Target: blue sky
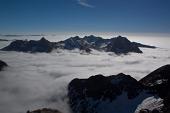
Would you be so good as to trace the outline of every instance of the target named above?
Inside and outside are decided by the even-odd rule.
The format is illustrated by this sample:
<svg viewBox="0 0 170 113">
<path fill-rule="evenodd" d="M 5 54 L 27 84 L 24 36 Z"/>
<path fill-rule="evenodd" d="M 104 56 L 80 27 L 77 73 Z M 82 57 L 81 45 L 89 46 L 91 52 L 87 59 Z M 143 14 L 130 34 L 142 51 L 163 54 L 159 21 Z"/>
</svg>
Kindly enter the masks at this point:
<svg viewBox="0 0 170 113">
<path fill-rule="evenodd" d="M 115 32 L 138 33 L 170 33 L 170 0 L 0 0 L 0 34 L 35 33 L 45 33 L 66 32 Z"/>
</svg>

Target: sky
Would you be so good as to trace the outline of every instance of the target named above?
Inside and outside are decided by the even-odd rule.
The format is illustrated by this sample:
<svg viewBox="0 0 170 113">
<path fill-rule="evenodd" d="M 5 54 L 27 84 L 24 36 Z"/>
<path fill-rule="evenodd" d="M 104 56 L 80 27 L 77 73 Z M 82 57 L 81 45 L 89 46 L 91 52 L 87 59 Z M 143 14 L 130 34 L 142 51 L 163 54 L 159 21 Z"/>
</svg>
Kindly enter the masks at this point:
<svg viewBox="0 0 170 113">
<path fill-rule="evenodd" d="M 32 33 L 44 33 L 81 32 L 114 32 L 137 33 L 155 33 L 170 34 L 170 0 L 0 0 L 0 34 L 9 34 Z"/>
</svg>

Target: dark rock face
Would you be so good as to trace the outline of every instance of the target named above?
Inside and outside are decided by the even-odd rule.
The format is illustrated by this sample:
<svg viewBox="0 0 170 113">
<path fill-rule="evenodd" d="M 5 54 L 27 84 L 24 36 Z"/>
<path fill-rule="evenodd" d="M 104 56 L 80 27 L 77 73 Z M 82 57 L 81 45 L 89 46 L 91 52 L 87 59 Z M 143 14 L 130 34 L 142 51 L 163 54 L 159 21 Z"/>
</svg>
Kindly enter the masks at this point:
<svg viewBox="0 0 170 113">
<path fill-rule="evenodd" d="M 170 78 L 170 65 L 166 65 L 164 66 L 163 66 L 157 69 L 146 76 L 139 81 L 140 82 L 146 86 L 153 86 L 161 84 L 165 82 L 167 83 Z"/>
<path fill-rule="evenodd" d="M 148 87 L 155 93 L 159 95 L 164 101 L 164 105 L 163 110 L 165 113 L 169 113 L 170 111 L 170 65 L 167 65 L 163 66 L 154 71 L 145 77 L 140 80 L 139 82 Z"/>
<path fill-rule="evenodd" d="M 102 75 L 96 75 L 91 77 L 87 79 L 75 79 L 71 81 L 68 87 L 68 94 L 70 102 L 71 107 L 74 113 L 97 113 L 97 107 L 105 101 L 109 100 L 108 104 L 113 102 L 121 95 L 125 93 L 126 93 L 125 99 L 126 97 L 128 101 L 129 100 L 133 100 L 136 97 L 143 91 L 143 87 L 140 83 L 130 76 L 122 73 L 121 73 L 117 75 L 111 75 L 113 76 L 106 77 Z M 127 109 L 127 113 L 131 113 L 132 109 L 128 110 Z M 91 98 L 94 102 L 92 102 L 90 100 Z M 91 103 L 95 103 L 96 101 L 96 104 L 92 104 L 91 106 Z M 125 112 L 121 112 L 119 113 L 123 113 Z M 92 106 L 94 107 L 89 107 Z"/>
<path fill-rule="evenodd" d="M 62 113 L 60 111 L 52 109 L 46 108 L 42 108 L 44 109 L 40 109 L 32 111 L 28 111 L 25 113 Z"/>
<path fill-rule="evenodd" d="M 42 38 L 38 41 L 30 40 L 31 41 L 23 40 L 18 40 L 14 41 L 8 46 L 2 49 L 2 50 L 7 51 L 12 51 L 27 52 L 51 52 L 53 48 L 52 45 L 53 44 L 44 38 Z"/>
<path fill-rule="evenodd" d="M 91 76 L 90 78 L 86 79 L 75 79 L 70 82 L 69 87 L 69 91 L 71 91 L 71 89 L 74 89 L 75 91 L 83 94 L 83 93 L 88 97 L 93 97 L 97 99 L 101 98 L 102 95 L 102 98 L 110 98 L 112 101 L 116 96 L 121 94 L 123 90 L 127 92 L 128 98 L 133 98 L 138 95 L 138 91 L 139 93 L 142 87 L 137 81 L 128 75 L 126 75 L 122 73 L 119 74 L 115 76 L 116 75 L 113 75 L 108 77 L 102 76 L 104 75 L 99 75 Z M 83 90 L 86 89 L 86 91 Z"/>
<path fill-rule="evenodd" d="M 93 50 L 92 49 L 98 50 L 100 51 L 113 52 L 117 54 L 125 54 L 130 52 L 141 53 L 143 52 L 138 48 L 141 47 L 146 47 L 151 48 L 151 46 L 145 45 L 139 43 L 131 42 L 125 37 L 120 36 L 110 39 L 104 39 L 100 37 L 96 37 L 96 36 L 91 35 L 89 36 L 85 36 L 84 38 L 80 38 L 79 36 L 72 37 L 67 39 L 63 41 L 55 42 L 50 42 L 44 38 L 38 41 L 32 41 L 34 40 L 28 41 L 18 40 L 14 41 L 8 46 L 2 49 L 2 50 L 7 51 L 13 51 L 32 52 L 50 52 L 54 49 L 63 49 L 70 50 L 77 49 L 82 50 L 89 53 Z"/>
<path fill-rule="evenodd" d="M 0 72 L 4 67 L 8 66 L 5 62 L 0 60 Z"/>
</svg>

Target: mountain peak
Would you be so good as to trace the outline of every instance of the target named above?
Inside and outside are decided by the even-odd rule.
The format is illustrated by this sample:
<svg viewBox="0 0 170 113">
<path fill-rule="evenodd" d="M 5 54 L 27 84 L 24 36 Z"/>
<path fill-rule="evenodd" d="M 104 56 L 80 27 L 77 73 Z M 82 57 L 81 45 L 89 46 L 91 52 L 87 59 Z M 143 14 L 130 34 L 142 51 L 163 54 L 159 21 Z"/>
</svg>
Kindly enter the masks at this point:
<svg viewBox="0 0 170 113">
<path fill-rule="evenodd" d="M 74 36 L 76 37 L 70 37 L 69 39 L 79 40 L 81 38 L 78 36 Z"/>
<path fill-rule="evenodd" d="M 130 41 L 126 38 L 128 37 L 124 37 L 119 35 L 119 36 L 112 38 L 115 39 L 119 40 Z"/>
<path fill-rule="evenodd" d="M 45 42 L 50 42 L 44 37 L 43 37 L 38 41 Z"/>
</svg>

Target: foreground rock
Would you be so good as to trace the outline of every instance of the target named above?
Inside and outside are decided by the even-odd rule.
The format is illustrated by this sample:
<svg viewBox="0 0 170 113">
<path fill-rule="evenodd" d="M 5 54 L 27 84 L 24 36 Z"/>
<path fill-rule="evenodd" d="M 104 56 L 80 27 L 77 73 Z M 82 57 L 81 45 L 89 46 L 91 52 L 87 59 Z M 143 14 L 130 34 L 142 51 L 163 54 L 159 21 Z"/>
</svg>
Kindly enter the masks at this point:
<svg viewBox="0 0 170 113">
<path fill-rule="evenodd" d="M 154 71 L 139 81 L 139 82 L 148 87 L 154 92 L 159 95 L 159 98 L 160 96 L 163 100 L 164 105 L 163 109 L 164 113 L 170 113 L 170 65 L 167 65 L 163 66 Z"/>
<path fill-rule="evenodd" d="M 25 113 L 62 113 L 60 111 L 52 109 L 46 108 L 42 108 L 44 109 L 40 109 L 32 111 L 28 111 Z"/>
<path fill-rule="evenodd" d="M 9 46 L 8 46 L 2 49 L 2 50 L 7 51 L 13 51 L 32 52 L 50 52 L 54 49 L 62 49 L 71 50 L 78 49 L 85 52 L 89 53 L 94 49 L 99 51 L 112 52 L 113 52 L 117 54 L 125 54 L 130 52 L 141 53 L 143 52 L 139 49 L 139 47 L 152 48 L 156 48 L 153 46 L 151 46 L 138 43 L 129 41 L 126 37 L 124 37 L 120 36 L 109 39 L 104 39 L 100 37 L 96 37 L 96 36 L 91 35 L 89 36 L 85 36 L 84 38 L 80 38 L 79 36 L 69 38 L 63 41 L 55 42 L 50 42 L 44 38 L 40 39 L 42 40 L 35 41 L 31 40 L 31 41 L 24 40 L 26 41 L 20 40 L 13 41 Z"/>
<path fill-rule="evenodd" d="M 68 88 L 69 92 L 68 93 L 71 109 L 72 107 L 73 112 L 78 113 L 134 113 L 134 112 L 137 107 L 145 98 L 149 97 L 149 94 L 145 93 L 143 89 L 143 85 L 142 85 L 136 80 L 128 75 L 122 74 L 121 72 L 121 74 L 109 76 L 110 77 L 104 77 L 103 75 L 99 75 L 93 76 L 87 79 L 75 79 L 71 81 Z"/>
<path fill-rule="evenodd" d="M 170 112 L 169 107 L 170 109 L 170 86 L 169 88 L 170 65 L 166 65 L 154 71 L 139 81 L 136 80 L 130 76 L 122 73 L 119 74 L 106 77 L 102 75 L 96 75 L 91 77 L 87 79 L 75 79 L 70 82 L 68 86 L 68 94 L 70 106 L 74 113 L 168 113 Z"/>
<path fill-rule="evenodd" d="M 8 66 L 5 62 L 0 60 L 0 72 L 4 67 Z"/>
</svg>

